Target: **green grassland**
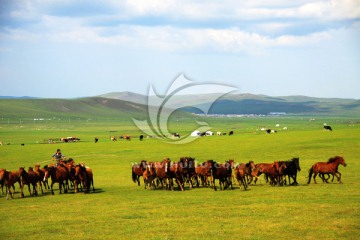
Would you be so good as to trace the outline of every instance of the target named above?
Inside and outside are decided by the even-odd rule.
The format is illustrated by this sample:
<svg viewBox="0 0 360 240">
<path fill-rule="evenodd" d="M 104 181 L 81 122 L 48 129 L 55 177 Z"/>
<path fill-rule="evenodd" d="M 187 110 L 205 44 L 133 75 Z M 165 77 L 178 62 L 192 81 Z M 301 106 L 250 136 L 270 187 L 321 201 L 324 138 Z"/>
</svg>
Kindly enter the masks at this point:
<svg viewBox="0 0 360 240">
<path fill-rule="evenodd" d="M 93 169 L 96 192 L 88 194 L 78 193 L 59 194 L 58 185 L 55 185 L 55 196 L 48 192 L 35 197 L 30 197 L 26 188 L 25 198 L 20 199 L 19 188 L 17 184 L 15 199 L 6 200 L 5 195 L 0 195 L 1 222 L 0 227 L 1 239 L 130 239 L 357 239 L 360 233 L 360 161 L 359 146 L 360 127 L 358 118 L 322 117 L 309 122 L 310 116 L 246 118 L 197 118 L 210 124 L 213 131 L 227 132 L 232 130 L 236 133 L 232 136 L 218 136 L 204 137 L 187 144 L 170 144 L 157 139 L 138 140 L 139 131 L 129 119 L 99 119 L 91 122 L 86 118 L 65 118 L 49 121 L 20 121 L 17 116 L 0 120 L 0 139 L 4 144 L 0 149 L 0 167 L 15 171 L 21 166 L 27 168 L 38 163 L 45 165 L 58 147 L 63 153 L 77 162 L 84 162 Z M 271 187 L 261 177 L 261 184 L 250 185 L 248 191 L 240 191 L 237 184 L 234 190 L 215 191 L 210 188 L 185 189 L 185 191 L 145 190 L 143 184 L 139 187 L 131 179 L 131 165 L 144 159 L 150 161 L 159 161 L 166 156 L 176 162 L 181 156 L 193 156 L 198 163 L 210 159 L 222 162 L 232 158 L 238 163 L 252 160 L 256 163 L 290 159 L 294 157 L 300 157 L 301 171 L 298 176 L 299 186 Z M 318 184 L 306 184 L 308 171 L 313 163 L 325 160 L 338 154 L 345 158 L 348 167 L 339 166 L 343 184 L 335 183 L 323 184 L 318 178 Z M 170 129 L 184 136 L 192 131 L 196 125 L 191 117 L 185 115 L 176 117 L 169 125 Z M 48 144 L 47 140 L 76 135 L 82 141 L 74 143 L 60 143 Z M 130 141 L 121 141 L 111 142 L 109 136 L 129 134 L 134 138 Z M 277 129 L 277 134 L 266 134 L 258 129 L 263 127 Z M 325 122 L 333 128 L 333 132 L 322 131 L 322 127 Z M 94 137 L 99 137 L 99 142 L 95 144 Z M 279 129 L 274 126 L 280 124 Z M 289 130 L 282 130 L 286 126 Z"/>
</svg>

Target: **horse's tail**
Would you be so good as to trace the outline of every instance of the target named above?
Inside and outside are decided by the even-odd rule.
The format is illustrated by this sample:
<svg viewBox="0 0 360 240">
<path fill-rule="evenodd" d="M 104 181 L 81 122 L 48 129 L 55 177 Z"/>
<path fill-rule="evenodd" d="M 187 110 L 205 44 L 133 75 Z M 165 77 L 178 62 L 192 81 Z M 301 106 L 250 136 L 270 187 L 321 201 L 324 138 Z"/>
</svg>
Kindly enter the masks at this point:
<svg viewBox="0 0 360 240">
<path fill-rule="evenodd" d="M 132 171 L 132 179 L 135 184 L 137 180 L 137 176 L 133 170 Z"/>
<path fill-rule="evenodd" d="M 312 175 L 313 173 L 313 168 L 312 166 L 309 170 L 308 183 L 306 184 L 310 184 Z"/>
</svg>

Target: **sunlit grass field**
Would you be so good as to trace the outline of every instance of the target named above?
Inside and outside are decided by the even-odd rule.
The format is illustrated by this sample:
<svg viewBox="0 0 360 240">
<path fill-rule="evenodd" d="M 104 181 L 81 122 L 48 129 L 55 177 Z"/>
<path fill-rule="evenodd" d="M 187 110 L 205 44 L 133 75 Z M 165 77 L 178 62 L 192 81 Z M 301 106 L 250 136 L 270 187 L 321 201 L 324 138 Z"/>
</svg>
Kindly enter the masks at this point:
<svg viewBox="0 0 360 240">
<path fill-rule="evenodd" d="M 360 162 L 360 129 L 359 120 L 353 119 L 324 117 L 310 122 L 310 117 L 227 118 L 200 119 L 208 122 L 214 131 L 235 132 L 233 136 L 213 136 L 200 138 L 188 144 L 170 144 L 157 139 L 145 139 L 141 143 L 138 138 L 141 133 L 129 122 L 101 122 L 25 123 L 0 124 L 0 139 L 4 144 L 0 149 L 0 168 L 17 171 L 20 166 L 27 168 L 38 163 L 42 165 L 50 163 L 51 156 L 59 147 L 67 157 L 71 157 L 77 162 L 83 162 L 93 169 L 96 192 L 88 194 L 78 193 L 59 194 L 58 183 L 54 185 L 56 190 L 54 197 L 48 192 L 32 198 L 25 188 L 25 198 L 20 199 L 19 188 L 17 183 L 15 198 L 7 200 L 5 196 L 0 194 L 1 223 L 0 228 L 0 239 L 217 239 L 357 239 L 360 233 Z M 237 184 L 233 190 L 215 191 L 210 188 L 186 188 L 185 192 L 162 190 L 145 190 L 142 182 L 140 187 L 131 181 L 131 165 L 144 159 L 148 161 L 161 161 L 165 156 L 176 162 L 181 156 L 193 156 L 199 163 L 209 159 L 222 162 L 232 158 L 238 163 L 244 163 L 252 160 L 256 163 L 290 159 L 299 156 L 301 169 L 298 176 L 299 186 L 272 187 L 261 178 L 261 184 L 250 185 L 248 191 L 240 191 Z M 317 184 L 306 184 L 308 171 L 315 162 L 327 160 L 337 154 L 344 157 L 348 167 L 338 166 L 342 176 L 343 185 L 336 182 L 326 184 L 319 179 Z M 193 121 L 181 119 L 168 124 L 170 129 L 177 132 L 183 137 L 194 129 L 195 125 Z M 82 141 L 75 143 L 62 143 L 48 144 L 46 140 L 76 135 Z M 110 135 L 119 136 L 123 134 L 130 134 L 134 138 L 130 141 L 119 140 L 115 142 L 110 141 Z M 277 134 L 267 134 L 259 130 L 263 127 L 277 129 Z M 333 128 L 332 132 L 323 131 L 322 127 L 325 122 Z M 95 144 L 94 137 L 99 137 L 99 142 Z"/>
</svg>

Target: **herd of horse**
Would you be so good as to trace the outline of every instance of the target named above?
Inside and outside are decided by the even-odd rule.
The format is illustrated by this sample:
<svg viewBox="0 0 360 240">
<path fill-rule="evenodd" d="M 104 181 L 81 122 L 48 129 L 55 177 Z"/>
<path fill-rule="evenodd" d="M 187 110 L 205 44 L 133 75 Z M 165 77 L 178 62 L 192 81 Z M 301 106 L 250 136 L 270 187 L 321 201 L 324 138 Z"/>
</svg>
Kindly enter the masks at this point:
<svg viewBox="0 0 360 240">
<path fill-rule="evenodd" d="M 140 178 L 143 177 L 145 189 L 149 188 L 151 189 L 160 188 L 173 190 L 175 186 L 174 181 L 180 190 L 184 191 L 185 187 L 193 188 L 195 186 L 212 187 L 216 192 L 217 188 L 215 182 L 217 179 L 221 190 L 229 188 L 233 189 L 233 183 L 236 179 L 239 185 L 240 190 L 246 190 L 253 180 L 255 185 L 261 174 L 265 175 L 265 181 L 273 186 L 292 185 L 298 185 L 297 178 L 297 174 L 301 170 L 298 156 L 290 160 L 284 161 L 276 161 L 272 163 L 260 163 L 256 164 L 252 161 L 245 163 L 235 164 L 234 160 L 229 160 L 224 163 L 219 163 L 213 160 L 208 160 L 198 165 L 193 157 L 181 157 L 179 161 L 173 162 L 167 157 L 160 162 L 148 162 L 144 159 L 139 163 L 132 165 L 132 180 L 140 186 Z M 338 170 L 339 164 L 346 166 L 344 158 L 340 156 L 336 156 L 325 162 L 317 162 L 310 168 L 308 178 L 308 185 L 313 177 L 315 184 L 315 179 L 318 174 L 323 182 L 328 183 L 329 177 L 333 176 L 332 181 L 336 178 L 341 184 L 341 174 Z"/>
<path fill-rule="evenodd" d="M 256 164 L 252 161 L 245 163 L 235 164 L 235 160 L 229 160 L 224 163 L 219 163 L 213 160 L 208 160 L 198 164 L 193 157 L 181 157 L 179 161 L 173 162 L 167 157 L 160 162 L 148 162 L 144 160 L 137 164 L 133 164 L 132 169 L 132 180 L 140 186 L 140 177 L 143 177 L 145 189 L 148 187 L 151 189 L 160 188 L 173 190 L 175 186 L 174 181 L 183 192 L 186 187 L 193 188 L 194 186 L 211 187 L 215 190 L 218 190 L 214 181 L 218 180 L 221 191 L 229 188 L 233 189 L 233 183 L 236 179 L 239 185 L 240 190 L 246 190 L 253 180 L 256 185 L 260 175 L 264 174 L 266 182 L 273 186 L 292 185 L 298 185 L 297 178 L 297 174 L 301 170 L 298 156 L 286 161 L 276 161 L 272 163 L 260 163 Z M 73 188 L 75 192 L 83 191 L 84 193 L 88 193 L 92 186 L 92 191 L 95 191 L 92 170 L 83 164 L 76 164 L 72 158 L 55 165 L 46 165 L 42 168 L 36 163 L 35 168 L 29 167 L 27 172 L 24 167 L 20 167 L 18 171 L 8 171 L 0 167 L 0 185 L 3 195 L 5 185 L 7 194 L 6 199 L 14 197 L 15 184 L 19 182 L 20 190 L 20 197 L 24 196 L 23 189 L 27 184 L 30 195 L 38 195 L 38 190 L 44 194 L 43 187 L 47 190 L 51 189 L 51 192 L 54 196 L 53 185 L 58 182 L 60 193 L 67 193 L 69 189 Z M 341 174 L 338 170 L 339 164 L 346 166 L 344 158 L 340 156 L 331 157 L 327 162 L 317 162 L 309 169 L 308 180 L 307 184 L 310 184 L 312 177 L 315 184 L 317 175 L 323 182 L 328 183 L 330 177 L 336 177 L 338 182 L 341 183 Z M 51 184 L 47 183 L 49 178 L 51 179 Z"/>
<path fill-rule="evenodd" d="M 50 189 L 53 196 L 54 194 L 53 185 L 58 182 L 59 186 L 60 195 L 62 192 L 67 193 L 69 189 L 73 188 L 75 192 L 83 191 L 84 193 L 88 193 L 92 185 L 92 191 L 95 191 L 92 170 L 83 163 L 77 164 L 76 165 L 73 159 L 61 161 L 56 165 L 53 164 L 49 165 L 45 165 L 42 169 L 38 163 L 34 168 L 30 166 L 26 172 L 25 167 L 20 167 L 18 171 L 7 171 L 6 169 L 0 168 L 0 184 L 3 195 L 4 193 L 4 185 L 6 188 L 6 199 L 10 197 L 14 199 L 15 184 L 19 182 L 20 190 L 20 198 L 24 197 L 23 189 L 26 184 L 28 186 L 28 190 L 31 196 L 37 196 L 39 190 L 44 195 L 43 185 L 46 191 Z M 47 183 L 49 178 L 51 179 L 51 184 Z"/>
</svg>

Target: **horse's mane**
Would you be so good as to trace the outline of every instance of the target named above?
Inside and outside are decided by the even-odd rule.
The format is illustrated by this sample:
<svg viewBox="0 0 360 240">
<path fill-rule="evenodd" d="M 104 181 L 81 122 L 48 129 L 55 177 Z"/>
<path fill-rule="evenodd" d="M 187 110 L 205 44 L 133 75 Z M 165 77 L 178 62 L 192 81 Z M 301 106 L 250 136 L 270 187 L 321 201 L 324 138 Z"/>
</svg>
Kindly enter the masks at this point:
<svg viewBox="0 0 360 240">
<path fill-rule="evenodd" d="M 336 158 L 337 157 L 332 157 L 334 158 L 328 158 L 330 159 L 326 162 L 329 163 L 335 162 Z"/>
</svg>

